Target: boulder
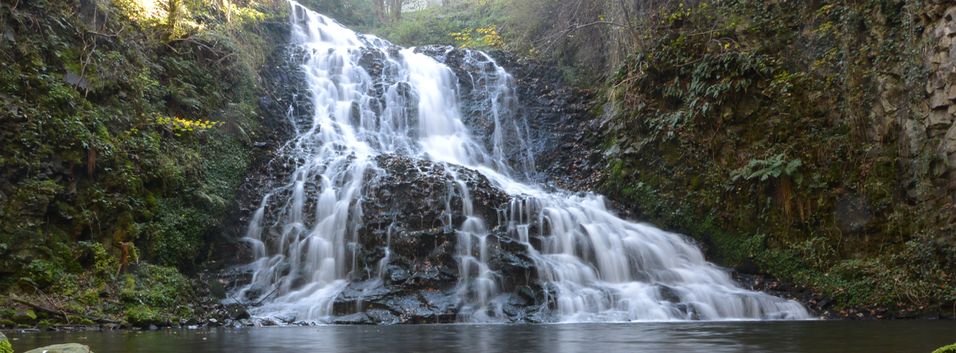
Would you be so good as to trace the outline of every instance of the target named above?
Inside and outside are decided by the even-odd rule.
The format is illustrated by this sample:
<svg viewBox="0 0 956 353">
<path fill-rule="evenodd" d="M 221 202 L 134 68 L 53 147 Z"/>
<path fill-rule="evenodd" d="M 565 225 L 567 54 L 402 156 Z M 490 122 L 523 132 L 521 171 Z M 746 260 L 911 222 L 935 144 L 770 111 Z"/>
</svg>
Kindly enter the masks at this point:
<svg viewBox="0 0 956 353">
<path fill-rule="evenodd" d="M 928 124 L 930 128 L 944 128 L 949 126 L 952 122 L 954 118 L 947 107 L 943 107 L 943 109 L 932 110 L 929 115 Z"/>
<path fill-rule="evenodd" d="M 837 201 L 835 217 L 842 232 L 849 234 L 858 234 L 863 232 L 868 225 L 870 225 L 873 219 L 873 215 L 868 202 L 864 196 L 853 194 L 840 196 Z"/>
<path fill-rule="evenodd" d="M 18 324 L 25 325 L 34 325 L 37 321 L 37 316 L 35 312 L 31 309 L 27 309 L 16 312 L 12 320 Z"/>
<path fill-rule="evenodd" d="M 930 107 L 933 109 L 938 109 L 947 107 L 951 103 L 947 96 L 947 92 L 943 90 L 939 90 L 934 92 L 930 99 Z"/>
<path fill-rule="evenodd" d="M 464 200 L 460 190 L 454 187 L 456 179 L 466 185 L 475 213 L 487 220 L 497 220 L 497 212 L 509 202 L 510 196 L 493 186 L 483 175 L 465 168 L 395 155 L 378 156 L 376 162 L 383 172 L 368 176 L 363 204 L 363 228 L 359 233 L 358 262 L 365 270 L 358 271 L 333 303 L 334 323 L 345 324 L 447 323 L 456 322 L 459 316 L 470 314 L 468 306 L 460 299 L 458 260 L 460 235 L 445 223 L 461 224 L 467 216 L 462 212 Z M 487 225 L 493 234 L 488 235 L 488 265 L 502 277 L 512 279 L 535 278 L 534 265 L 526 253 L 526 247 L 497 231 L 493 223 Z M 539 313 L 547 305 L 540 284 L 504 280 L 499 283 L 501 299 L 497 302 L 507 321 L 540 321 L 544 319 Z"/>
<path fill-rule="evenodd" d="M 939 153 L 945 164 L 951 169 L 956 169 L 956 123 L 950 127 L 950 128 L 941 141 L 939 148 Z"/>
<path fill-rule="evenodd" d="M 60 344 L 48 346 L 43 347 L 34 349 L 26 352 L 27 353 L 93 353 L 88 346 L 83 345 L 76 343 L 68 343 L 66 344 Z"/>
</svg>

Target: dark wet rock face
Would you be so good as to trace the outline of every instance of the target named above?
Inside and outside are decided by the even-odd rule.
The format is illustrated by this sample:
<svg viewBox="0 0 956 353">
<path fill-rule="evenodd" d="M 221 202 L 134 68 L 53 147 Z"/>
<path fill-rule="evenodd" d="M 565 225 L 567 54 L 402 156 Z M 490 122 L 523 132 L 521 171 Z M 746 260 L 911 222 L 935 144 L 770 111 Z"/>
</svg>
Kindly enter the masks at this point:
<svg viewBox="0 0 956 353">
<path fill-rule="evenodd" d="M 335 301 L 333 311 L 336 317 L 333 322 L 354 324 L 397 323 L 445 323 L 458 321 L 460 315 L 466 314 L 459 293 L 460 272 L 472 270 L 459 268 L 459 234 L 454 230 L 464 221 L 463 198 L 455 177 L 466 184 L 474 209 L 483 219 L 496 220 L 498 210 L 508 203 L 509 197 L 489 183 L 485 177 L 472 170 L 394 155 L 384 155 L 376 158 L 380 171 L 370 173 L 362 204 L 364 227 L 360 231 L 356 254 L 357 270 L 351 276 L 351 282 Z M 527 256 L 525 246 L 498 233 L 488 236 L 490 266 L 507 281 L 502 286 L 503 297 L 499 300 L 508 321 L 541 321 L 533 316 L 545 306 L 541 288 L 530 279 L 536 278 L 533 262 Z"/>
<path fill-rule="evenodd" d="M 461 106 L 462 121 L 467 125 L 473 137 L 489 151 L 495 150 L 493 139 L 497 125 L 502 143 L 500 147 L 505 158 L 517 177 L 523 176 L 529 179 L 535 176 L 533 163 L 529 158 L 533 152 L 527 138 L 529 134 L 525 108 L 515 90 L 513 77 L 508 72 L 501 72 L 493 57 L 479 51 L 443 46 L 426 46 L 415 49 L 419 52 L 432 57 L 448 66 L 455 74 L 458 80 L 458 94 Z"/>
<path fill-rule="evenodd" d="M 466 184 L 475 209 L 483 219 L 495 220 L 497 216 L 495 210 L 508 202 L 510 196 L 493 187 L 485 177 L 474 171 L 457 166 L 442 164 L 395 155 L 382 155 L 375 159 L 381 171 L 368 176 L 365 190 L 366 200 L 363 204 L 367 228 L 383 227 L 385 222 L 402 229 L 426 230 L 459 224 L 464 220 L 461 213 L 463 200 L 460 189 L 455 183 L 455 176 Z M 443 223 L 442 218 L 453 216 L 451 224 Z"/>
<path fill-rule="evenodd" d="M 600 170 L 602 158 L 597 153 L 590 133 L 595 130 L 593 115 L 594 102 L 591 92 L 569 86 L 553 65 L 517 57 L 513 54 L 499 51 L 484 54 L 473 50 L 441 46 L 424 46 L 416 49 L 447 65 L 457 75 L 463 121 L 488 150 L 492 150 L 491 138 L 495 129 L 493 111 L 499 111 L 499 123 L 502 128 L 503 152 L 519 178 L 523 173 L 528 180 L 557 186 L 570 190 L 583 190 L 591 188 L 596 181 L 596 171 Z M 496 85 L 496 63 L 510 74 L 513 86 L 513 101 L 489 96 L 496 93 L 489 85 Z M 522 159 L 534 155 L 534 166 L 528 170 L 522 170 Z"/>
<path fill-rule="evenodd" d="M 294 127 L 289 120 L 303 123 L 310 122 L 313 110 L 309 91 L 302 75 L 301 66 L 306 58 L 300 46 L 286 45 L 284 49 L 277 50 L 268 60 L 261 74 L 266 94 L 259 98 L 258 103 L 266 133 L 262 134 L 261 140 L 252 142 L 260 150 L 237 193 L 237 208 L 231 217 L 230 226 L 224 229 L 224 236 L 218 239 L 215 263 L 232 264 L 249 262 L 251 256 L 238 241 L 243 235 L 252 215 L 259 206 L 263 194 L 279 185 L 283 180 L 287 179 L 296 161 L 290 159 L 282 150 L 289 147 L 285 144 L 295 133 Z M 227 277 L 235 275 L 234 271 L 229 271 Z"/>
<path fill-rule="evenodd" d="M 528 125 L 530 148 L 535 157 L 538 172 L 537 181 L 558 186 L 567 190 L 592 190 L 597 182 L 597 174 L 604 166 L 593 137 L 597 128 L 594 124 L 594 98 L 591 92 L 568 85 L 554 65 L 521 58 L 506 52 L 492 52 L 491 54 L 501 66 L 505 67 L 514 77 L 518 96 Z"/>
</svg>

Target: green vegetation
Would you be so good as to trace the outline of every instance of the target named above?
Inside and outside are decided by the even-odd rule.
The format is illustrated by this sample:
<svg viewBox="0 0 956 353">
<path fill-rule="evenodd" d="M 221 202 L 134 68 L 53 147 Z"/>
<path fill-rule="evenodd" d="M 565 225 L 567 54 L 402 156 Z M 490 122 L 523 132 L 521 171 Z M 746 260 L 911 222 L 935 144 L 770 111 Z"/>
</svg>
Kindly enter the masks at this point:
<svg viewBox="0 0 956 353">
<path fill-rule="evenodd" d="M 663 0 L 624 2 L 613 0 L 595 0 L 580 2 L 570 2 L 563 0 L 450 0 L 440 7 L 432 7 L 419 11 L 404 13 L 400 21 L 378 21 L 360 28 L 403 46 L 417 46 L 435 44 L 486 49 L 504 50 L 551 63 L 563 74 L 569 83 L 584 86 L 594 86 L 600 83 L 623 62 L 639 41 L 637 35 L 647 23 L 651 23 L 663 13 L 678 6 L 679 1 Z"/>
<path fill-rule="evenodd" d="M 858 307 L 904 312 L 945 310 L 956 303 L 956 214 L 951 194 L 952 172 L 937 151 L 941 136 L 915 139 L 928 113 L 927 88 L 926 28 L 938 18 L 922 0 L 773 2 L 752 0 L 619 2 L 610 0 L 585 1 L 461 0 L 415 12 L 395 14 L 393 0 L 302 0 L 304 5 L 402 45 L 443 44 L 508 51 L 553 62 L 569 81 L 607 94 L 597 118 L 605 122 L 593 142 L 606 151 L 603 192 L 635 208 L 644 219 L 700 239 L 712 259 L 724 265 L 765 273 L 835 298 L 837 310 Z M 286 7 L 281 0 L 190 1 L 178 0 L 33 0 L 0 3 L 0 270 L 0 327 L 37 326 L 121 320 L 136 326 L 163 325 L 196 316 L 201 289 L 192 277 L 203 267 L 235 201 L 235 192 L 255 156 L 253 142 L 263 133 L 257 113 L 258 73 L 286 36 Z M 29 306 L 60 310 L 61 316 Z"/>
<path fill-rule="evenodd" d="M 345 25 L 363 27 L 372 26 L 382 21 L 383 14 L 378 13 L 377 5 L 381 0 L 351 0 L 347 1 L 339 0 L 301 0 L 300 3 L 308 8 L 328 16 Z"/>
<path fill-rule="evenodd" d="M 956 343 L 942 347 L 938 348 L 931 353 L 956 353 Z"/>
<path fill-rule="evenodd" d="M 418 11 L 404 14 L 403 20 L 395 22 L 379 22 L 377 26 L 367 28 L 370 32 L 403 46 L 417 46 L 433 44 L 488 49 L 504 49 L 506 44 L 505 40 L 499 32 L 501 25 L 501 19 L 506 17 L 506 3 L 501 1 L 459 1 L 443 7 L 433 7 Z"/>
<path fill-rule="evenodd" d="M 901 155 L 906 139 L 898 130 L 879 125 L 905 111 L 918 117 L 926 74 L 921 63 L 920 2 L 875 1 L 821 5 L 740 0 L 679 7 L 645 32 L 641 46 L 611 80 L 610 102 L 619 107 L 605 138 L 611 156 L 605 186 L 609 195 L 621 195 L 649 220 L 703 239 L 713 257 L 725 265 L 751 267 L 836 298 L 838 309 L 850 307 L 888 308 L 893 311 L 935 311 L 956 301 L 956 244 L 953 240 L 953 218 L 939 213 L 952 206 L 943 199 L 928 200 L 906 189 L 942 190 L 918 158 L 911 164 Z"/>
<path fill-rule="evenodd" d="M 261 125 L 256 113 L 257 73 L 286 34 L 286 6 L 281 1 L 210 2 L 164 1 L 38 1 L 0 3 L 0 106 L 0 145 L 4 152 L 0 159 L 0 291 L 10 295 L 2 307 L 14 307 L 29 302 L 63 311 L 66 315 L 34 314 L 42 325 L 64 321 L 74 323 L 98 319 L 121 319 L 134 324 L 165 323 L 189 316 L 196 295 L 188 276 L 202 266 L 222 222 L 233 207 L 235 192 L 253 158 L 253 143 Z M 15 310 L 0 312 L 5 326 L 14 325 Z M 151 11 L 141 4 L 156 5 Z"/>
<path fill-rule="evenodd" d="M 1 333 L 0 334 L 0 353 L 14 353 L 11 342 Z"/>
</svg>

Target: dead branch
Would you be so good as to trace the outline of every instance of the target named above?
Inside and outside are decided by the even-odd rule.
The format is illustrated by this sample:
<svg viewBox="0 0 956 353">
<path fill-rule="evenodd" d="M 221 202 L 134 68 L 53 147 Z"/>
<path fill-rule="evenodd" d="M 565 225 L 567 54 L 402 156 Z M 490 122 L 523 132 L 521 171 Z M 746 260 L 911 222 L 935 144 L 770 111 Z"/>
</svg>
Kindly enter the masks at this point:
<svg viewBox="0 0 956 353">
<path fill-rule="evenodd" d="M 69 316 L 80 317 L 82 316 L 74 313 L 47 307 L 34 303 L 16 297 L 10 298 L 15 302 L 32 308 L 35 310 L 39 311 L 65 319 L 69 323 Z M 99 323 L 119 324 L 119 321 L 102 318 L 90 318 L 91 321 Z"/>
<path fill-rule="evenodd" d="M 566 37 L 572 33 L 579 30 L 601 25 L 605 25 L 613 27 L 625 28 L 630 30 L 630 27 L 627 25 L 609 21 L 600 20 L 580 25 L 573 26 L 563 31 L 562 31 L 548 39 L 548 45 L 543 52 L 550 52 L 553 48 L 560 40 Z"/>
</svg>

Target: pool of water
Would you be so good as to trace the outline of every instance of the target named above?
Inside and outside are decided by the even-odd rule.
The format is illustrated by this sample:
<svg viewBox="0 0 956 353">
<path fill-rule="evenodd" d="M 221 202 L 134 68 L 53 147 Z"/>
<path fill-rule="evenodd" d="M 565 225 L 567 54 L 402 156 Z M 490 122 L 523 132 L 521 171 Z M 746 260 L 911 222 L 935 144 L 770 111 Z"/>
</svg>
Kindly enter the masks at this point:
<svg viewBox="0 0 956 353">
<path fill-rule="evenodd" d="M 146 332 L 127 331 L 62 333 L 8 333 L 17 352 L 45 345 L 68 342 L 87 344 L 95 353 L 134 352 L 468 352 L 584 352 L 597 353 L 620 352 L 887 352 L 929 352 L 940 346 L 956 342 L 956 321 L 800 321 L 796 322 L 707 322 L 517 325 L 449 325 L 285 327 L 195 330 L 166 330 Z"/>
</svg>

